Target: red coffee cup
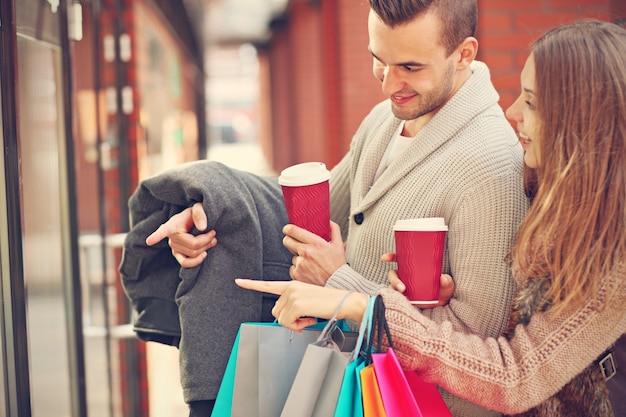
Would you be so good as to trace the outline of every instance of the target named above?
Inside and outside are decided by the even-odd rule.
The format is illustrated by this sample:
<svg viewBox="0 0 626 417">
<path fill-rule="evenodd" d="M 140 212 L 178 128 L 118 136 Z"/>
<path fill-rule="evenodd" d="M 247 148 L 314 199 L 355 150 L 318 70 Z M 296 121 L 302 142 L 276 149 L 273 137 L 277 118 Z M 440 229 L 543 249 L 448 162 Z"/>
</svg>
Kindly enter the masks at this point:
<svg viewBox="0 0 626 417">
<path fill-rule="evenodd" d="M 278 179 L 281 186 L 289 222 L 312 232 L 330 242 L 330 216 L 329 183 L 330 173 L 323 162 L 307 162 L 289 167 L 283 170 Z"/>
<path fill-rule="evenodd" d="M 405 219 L 399 220 L 393 225 L 396 247 L 396 262 L 398 266 L 397 272 L 400 279 L 406 286 L 405 295 L 411 303 L 417 306 L 431 306 L 438 303 L 440 287 L 440 281 L 447 228 L 443 218 L 420 218 L 416 219 Z"/>
</svg>

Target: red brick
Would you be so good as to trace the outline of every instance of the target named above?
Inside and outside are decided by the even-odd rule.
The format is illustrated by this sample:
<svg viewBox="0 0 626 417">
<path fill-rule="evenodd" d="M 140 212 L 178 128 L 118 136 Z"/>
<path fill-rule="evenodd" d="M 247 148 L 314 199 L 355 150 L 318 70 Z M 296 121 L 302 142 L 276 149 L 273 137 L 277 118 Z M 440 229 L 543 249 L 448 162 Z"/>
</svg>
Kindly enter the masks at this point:
<svg viewBox="0 0 626 417">
<path fill-rule="evenodd" d="M 482 10 L 527 10 L 540 9 L 543 5 L 543 0 L 479 0 L 478 5 L 479 11 Z"/>
<path fill-rule="evenodd" d="M 514 61 L 513 58 L 513 53 L 509 52 L 500 52 L 488 51 L 481 54 L 479 49 L 479 59 L 486 63 L 492 72 L 496 72 L 499 70 L 510 70 L 513 66 Z"/>
<path fill-rule="evenodd" d="M 546 30 L 552 27 L 562 24 L 574 21 L 577 17 L 575 13 L 571 12 L 564 12 L 560 13 L 520 13 L 515 15 L 514 22 L 515 27 L 523 29 L 537 29 Z"/>
<path fill-rule="evenodd" d="M 515 66 L 518 70 L 520 73 L 528 57 L 529 53 L 529 49 L 527 49 L 523 51 L 519 51 L 516 54 L 514 61 L 515 62 Z"/>
<path fill-rule="evenodd" d="M 617 16 L 613 13 L 609 11 L 604 11 L 592 12 L 588 11 L 578 11 L 576 17 L 577 19 L 588 18 L 593 18 L 605 21 L 609 21 L 609 22 L 621 17 L 622 18 L 626 17 L 626 15 L 622 16 Z"/>
<path fill-rule="evenodd" d="M 483 37 L 481 41 L 481 47 L 485 50 L 490 50 L 494 51 L 499 50 L 512 50 L 527 49 L 529 45 L 541 35 L 542 31 L 522 31 L 524 32 L 510 33 L 490 36 L 488 37 Z"/>
<path fill-rule="evenodd" d="M 598 7 L 603 7 L 608 10 L 610 6 L 610 0 L 549 0 L 549 5 L 558 8 L 563 8 Z"/>
<path fill-rule="evenodd" d="M 515 71 L 508 74 L 500 76 L 492 74 L 492 81 L 494 85 L 498 91 L 512 91 L 518 93 L 520 89 L 520 82 L 519 71 Z"/>
<path fill-rule="evenodd" d="M 487 12 L 479 15 L 478 25 L 481 36 L 489 35 L 494 32 L 509 31 L 512 25 L 511 13 Z"/>
</svg>

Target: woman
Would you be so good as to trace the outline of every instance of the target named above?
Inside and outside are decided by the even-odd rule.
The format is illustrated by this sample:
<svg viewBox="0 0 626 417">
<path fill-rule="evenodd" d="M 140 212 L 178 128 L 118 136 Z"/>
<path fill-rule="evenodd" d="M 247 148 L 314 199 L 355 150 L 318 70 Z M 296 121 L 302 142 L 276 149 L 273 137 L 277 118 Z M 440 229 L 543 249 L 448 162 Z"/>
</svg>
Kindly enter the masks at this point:
<svg viewBox="0 0 626 417">
<path fill-rule="evenodd" d="M 404 368 L 417 371 L 423 378 L 475 403 L 508 414 L 520 413 L 530 416 L 613 416 L 604 379 L 595 361 L 626 329 L 626 30 L 616 25 L 594 20 L 562 26 L 551 30 L 534 43 L 521 75 L 522 94 L 507 111 L 507 117 L 515 123 L 525 152 L 527 188 L 533 202 L 509 259 L 518 287 L 508 333 L 496 339 L 454 332 L 448 323 L 438 324 L 427 319 L 399 293 L 390 289 L 380 290 L 397 354 Z M 271 282 L 236 280 L 241 287 L 282 295 L 272 311 L 281 324 L 296 330 L 311 324 L 311 316 L 329 318 L 345 291 L 312 286 L 298 282 Z M 365 294 L 352 294 L 342 307 L 341 317 L 361 321 L 368 298 Z"/>
</svg>

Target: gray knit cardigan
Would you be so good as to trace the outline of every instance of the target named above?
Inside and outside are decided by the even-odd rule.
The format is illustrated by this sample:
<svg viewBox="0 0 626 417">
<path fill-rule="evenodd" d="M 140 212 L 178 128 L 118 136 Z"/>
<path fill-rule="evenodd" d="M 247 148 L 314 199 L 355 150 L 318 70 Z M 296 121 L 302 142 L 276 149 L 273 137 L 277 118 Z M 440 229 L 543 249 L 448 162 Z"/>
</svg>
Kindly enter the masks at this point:
<svg viewBox="0 0 626 417">
<path fill-rule="evenodd" d="M 374 177 L 386 148 L 401 121 L 392 115 L 390 101 L 385 101 L 376 106 L 364 120 L 354 137 L 349 152 L 331 173 L 331 216 L 347 233 L 347 263 L 334 274 L 326 285 L 341 288 L 352 288 L 372 294 L 387 283 L 387 272 L 396 266 L 380 261 L 381 254 L 395 251 L 392 228 L 396 219 L 421 217 L 443 217 L 449 227 L 443 271 L 453 276 L 456 287 L 454 297 L 447 306 L 425 311 L 428 316 L 437 322 L 449 321 L 457 329 L 494 337 L 502 334 L 506 327 L 515 286 L 505 259 L 528 207 L 522 184 L 523 151 L 513 130 L 498 104 L 499 96 L 491 83 L 488 68 L 482 62 L 473 62 L 473 74 L 456 93 L 418 133 L 409 147 L 373 182 Z M 444 397 L 455 416 L 489 416 L 494 414 L 444 393 Z"/>
</svg>

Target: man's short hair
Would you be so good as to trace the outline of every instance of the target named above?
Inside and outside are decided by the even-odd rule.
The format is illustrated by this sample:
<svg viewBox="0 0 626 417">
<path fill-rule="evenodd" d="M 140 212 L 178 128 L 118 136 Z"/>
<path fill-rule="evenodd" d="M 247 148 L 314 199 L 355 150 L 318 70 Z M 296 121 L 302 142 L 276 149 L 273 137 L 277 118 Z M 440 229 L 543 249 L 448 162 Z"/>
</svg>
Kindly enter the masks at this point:
<svg viewBox="0 0 626 417">
<path fill-rule="evenodd" d="M 421 14 L 432 11 L 439 17 L 442 23 L 441 44 L 446 48 L 447 54 L 451 54 L 461 43 L 464 39 L 475 35 L 478 17 L 477 0 L 369 0 L 371 8 L 385 24 L 391 27 L 408 23 Z"/>
</svg>

